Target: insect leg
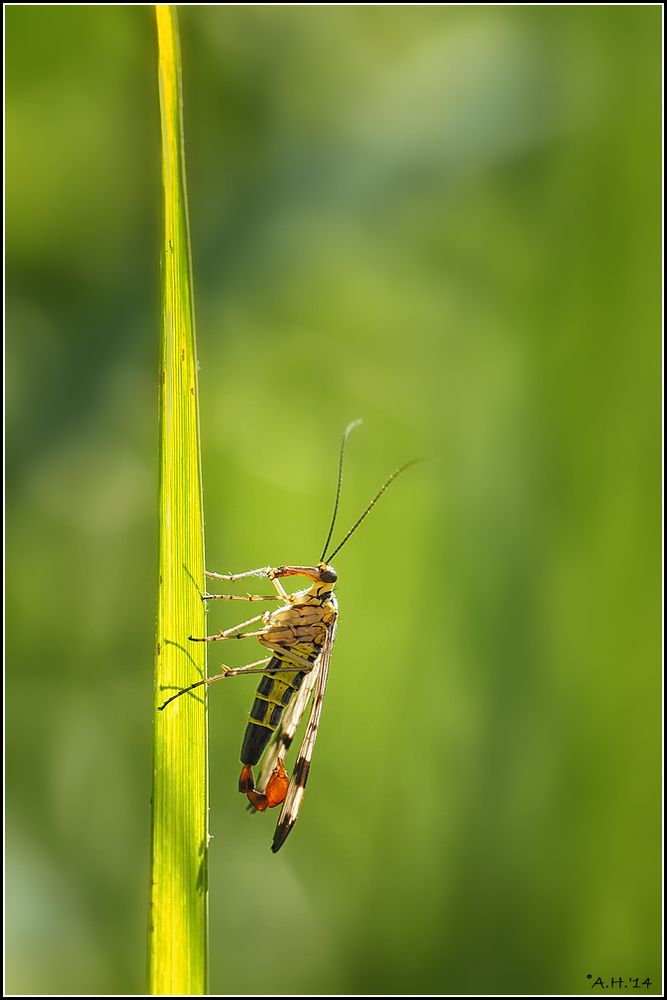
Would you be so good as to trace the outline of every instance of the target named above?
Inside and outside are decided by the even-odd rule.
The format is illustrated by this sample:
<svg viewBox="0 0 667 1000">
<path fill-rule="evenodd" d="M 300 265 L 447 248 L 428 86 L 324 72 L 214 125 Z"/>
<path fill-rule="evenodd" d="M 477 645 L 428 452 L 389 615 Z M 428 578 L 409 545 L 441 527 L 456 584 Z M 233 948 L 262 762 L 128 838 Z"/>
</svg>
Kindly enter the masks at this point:
<svg viewBox="0 0 667 1000">
<path fill-rule="evenodd" d="M 236 574 L 222 574 L 212 571 L 206 571 L 205 575 L 213 578 L 231 582 L 248 577 L 269 577 L 272 571 L 272 567 L 265 567 Z"/>
<path fill-rule="evenodd" d="M 292 666 L 282 664 L 274 669 L 267 669 L 266 665 L 270 662 L 273 657 L 267 657 L 240 667 L 228 667 L 222 664 L 223 670 L 217 674 L 198 681 L 180 690 L 159 706 L 158 710 L 163 710 L 167 704 L 184 694 L 198 687 L 216 682 L 222 679 L 249 674 L 270 674 L 289 671 L 301 672 L 307 669 L 301 664 Z M 309 664 L 309 670 L 313 665 Z"/>
<path fill-rule="evenodd" d="M 287 595 L 284 589 L 280 583 L 274 576 L 276 569 L 271 567 L 265 567 L 236 574 L 221 574 L 210 571 L 206 571 L 206 575 L 213 578 L 229 582 L 233 582 L 248 577 L 265 577 L 271 580 L 278 595 L 281 599 L 285 599 Z"/>
<path fill-rule="evenodd" d="M 198 681 L 180 690 L 169 698 L 157 708 L 161 711 L 171 702 L 182 695 L 198 687 L 212 683 L 230 676 L 235 676 L 244 673 L 264 673 L 266 670 L 266 666 L 270 661 L 272 657 L 268 657 L 249 664 L 243 667 L 232 668 L 221 665 L 224 668 L 222 672 Z"/>
<path fill-rule="evenodd" d="M 269 674 L 288 671 L 301 672 L 305 669 L 302 665 L 296 666 L 282 665 L 272 669 L 267 669 L 258 665 L 270 662 L 272 656 L 255 663 L 236 668 L 226 668 L 225 674 L 216 675 L 215 679 L 246 674 L 264 673 Z"/>
<path fill-rule="evenodd" d="M 236 634 L 240 630 L 246 626 L 260 621 L 265 617 L 262 613 L 233 627 L 211 636 L 199 637 L 188 637 L 192 641 L 203 641 L 208 642 L 231 638 L 243 638 L 247 637 L 248 633 Z M 256 634 L 260 635 L 264 633 L 260 631 L 256 633 L 249 633 L 251 635 Z"/>
<path fill-rule="evenodd" d="M 270 595 L 250 595 L 252 594 L 240 595 L 212 594 L 203 594 L 201 600 L 219 600 L 242 601 L 252 602 L 259 601 L 270 601 L 282 599 L 280 594 Z"/>
<path fill-rule="evenodd" d="M 221 633 L 212 636 L 200 637 L 189 637 L 190 641 L 209 642 L 233 639 L 258 638 L 258 641 L 263 636 L 267 634 L 267 630 L 261 630 L 226 635 Z"/>
</svg>

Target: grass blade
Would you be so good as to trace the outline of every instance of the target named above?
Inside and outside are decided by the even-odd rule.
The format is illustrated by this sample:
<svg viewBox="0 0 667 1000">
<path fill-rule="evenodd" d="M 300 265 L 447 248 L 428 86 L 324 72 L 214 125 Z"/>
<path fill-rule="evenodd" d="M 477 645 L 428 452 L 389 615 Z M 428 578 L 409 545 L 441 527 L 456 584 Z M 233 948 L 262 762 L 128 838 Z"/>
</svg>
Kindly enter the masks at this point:
<svg viewBox="0 0 667 1000">
<path fill-rule="evenodd" d="M 205 675 L 205 644 L 188 643 L 187 636 L 205 634 L 204 608 L 200 596 L 204 589 L 204 554 L 195 339 L 186 186 L 184 167 L 179 39 L 175 8 L 165 5 L 156 6 L 164 211 L 160 393 L 159 577 L 155 682 L 155 709 L 174 691 Z M 151 878 L 149 944 L 149 988 L 152 994 L 205 994 L 207 986 L 207 748 L 206 695 L 205 690 L 178 699 L 154 716 Z"/>
</svg>

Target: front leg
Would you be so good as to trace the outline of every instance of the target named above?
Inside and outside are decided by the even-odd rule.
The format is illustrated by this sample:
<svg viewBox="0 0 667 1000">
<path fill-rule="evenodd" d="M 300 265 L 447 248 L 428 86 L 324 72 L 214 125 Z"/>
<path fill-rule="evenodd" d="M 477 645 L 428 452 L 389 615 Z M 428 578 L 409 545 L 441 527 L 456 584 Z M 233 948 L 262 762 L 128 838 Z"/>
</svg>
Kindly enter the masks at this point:
<svg viewBox="0 0 667 1000">
<path fill-rule="evenodd" d="M 230 582 L 238 581 L 240 579 L 251 577 L 263 577 L 270 578 L 273 568 L 269 567 L 265 567 L 234 574 L 222 574 L 212 571 L 205 571 L 205 576 Z"/>
<path fill-rule="evenodd" d="M 323 576 L 321 566 L 285 565 L 277 567 L 264 567 L 236 574 L 221 574 L 206 570 L 206 575 L 212 578 L 230 582 L 250 577 L 264 577 L 271 580 L 278 594 L 285 599 L 287 595 L 279 581 L 280 577 L 295 576 L 301 576 L 315 582 L 329 581 L 335 583 L 335 574 L 330 578 Z"/>
<path fill-rule="evenodd" d="M 242 601 L 250 602 L 267 601 L 274 601 L 282 599 L 281 595 L 277 594 L 271 595 L 255 595 L 250 593 L 243 595 L 215 594 L 202 594 L 202 601 L 213 600 Z"/>
<path fill-rule="evenodd" d="M 228 582 L 233 582 L 250 577 L 263 577 L 269 579 L 273 584 L 278 596 L 282 599 L 286 599 L 287 595 L 284 589 L 276 577 L 278 569 L 270 567 L 264 567 L 236 574 L 222 574 L 211 571 L 206 571 L 206 575 L 212 578 Z"/>
</svg>

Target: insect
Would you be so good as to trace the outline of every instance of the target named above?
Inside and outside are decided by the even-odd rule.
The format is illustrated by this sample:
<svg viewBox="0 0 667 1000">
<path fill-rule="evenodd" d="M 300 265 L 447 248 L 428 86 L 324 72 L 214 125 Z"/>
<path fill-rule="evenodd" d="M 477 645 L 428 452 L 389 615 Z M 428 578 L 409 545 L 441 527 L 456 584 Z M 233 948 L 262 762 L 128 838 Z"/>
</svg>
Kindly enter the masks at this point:
<svg viewBox="0 0 667 1000">
<path fill-rule="evenodd" d="M 268 657 L 235 669 L 224 665 L 221 672 L 184 688 L 161 705 L 160 711 L 176 698 L 200 686 L 234 676 L 262 673 L 239 754 L 242 766 L 238 789 L 246 795 L 254 812 L 282 805 L 272 844 L 274 854 L 280 849 L 295 823 L 301 806 L 319 726 L 338 620 L 338 605 L 334 590 L 338 576 L 330 561 L 343 547 L 393 480 L 419 459 L 412 460 L 394 471 L 337 546 L 327 553 L 336 521 L 341 491 L 344 450 L 349 433 L 362 422 L 358 419 L 347 426 L 341 442 L 334 510 L 320 560 L 315 566 L 292 565 L 259 568 L 236 574 L 223 574 L 207 571 L 207 576 L 227 583 L 255 577 L 268 579 L 276 594 L 244 595 L 205 594 L 203 600 L 281 601 L 281 607 L 253 617 L 233 627 L 210 636 L 190 637 L 191 641 L 212 642 L 254 638 L 271 653 Z M 291 779 L 283 763 L 309 702 L 310 714 Z M 310 582 L 307 588 L 291 593 L 285 591 L 280 579 L 293 576 L 303 577 Z M 252 769 L 262 761 L 257 782 Z M 247 626 L 260 625 L 254 631 L 246 631 Z"/>
</svg>

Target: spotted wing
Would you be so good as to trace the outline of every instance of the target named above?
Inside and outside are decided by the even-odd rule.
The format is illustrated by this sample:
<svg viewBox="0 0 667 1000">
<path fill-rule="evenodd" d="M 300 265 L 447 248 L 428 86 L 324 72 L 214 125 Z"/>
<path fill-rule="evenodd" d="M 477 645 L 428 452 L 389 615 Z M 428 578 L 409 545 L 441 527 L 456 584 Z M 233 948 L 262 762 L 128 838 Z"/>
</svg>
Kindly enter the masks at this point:
<svg viewBox="0 0 667 1000">
<path fill-rule="evenodd" d="M 302 683 L 285 712 L 279 727 L 263 758 L 257 786 L 260 790 L 264 790 L 276 766 L 278 758 L 284 761 L 293 740 L 319 676 L 321 656 L 315 660 L 312 668 L 305 676 Z"/>
<path fill-rule="evenodd" d="M 326 640 L 318 659 L 319 668 L 314 683 L 314 690 L 310 716 L 282 809 L 277 823 L 272 845 L 272 852 L 277 852 L 285 841 L 296 821 L 301 805 L 308 776 L 317 734 L 328 677 L 330 659 L 335 638 L 337 622 L 336 612 L 328 630 Z M 305 702 L 301 710 L 305 710 Z"/>
</svg>

